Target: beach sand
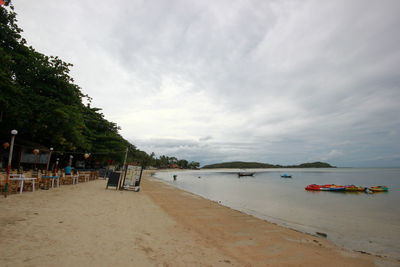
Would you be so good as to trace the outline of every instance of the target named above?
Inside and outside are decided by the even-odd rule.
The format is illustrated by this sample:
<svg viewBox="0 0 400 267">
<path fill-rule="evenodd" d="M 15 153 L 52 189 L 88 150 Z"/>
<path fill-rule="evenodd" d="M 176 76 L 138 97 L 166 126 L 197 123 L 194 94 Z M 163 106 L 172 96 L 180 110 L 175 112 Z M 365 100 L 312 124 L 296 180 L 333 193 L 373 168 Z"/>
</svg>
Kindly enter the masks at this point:
<svg viewBox="0 0 400 267">
<path fill-rule="evenodd" d="M 99 180 L 47 190 L 39 190 L 35 193 L 25 192 L 21 195 L 11 195 L 7 198 L 0 197 L 0 266 L 377 266 L 399 266 L 399 261 L 345 250 L 322 238 L 305 234 L 270 223 L 220 205 L 216 203 L 178 189 L 152 178 L 151 171 L 144 171 L 140 192 L 105 190 L 106 180 Z"/>
</svg>

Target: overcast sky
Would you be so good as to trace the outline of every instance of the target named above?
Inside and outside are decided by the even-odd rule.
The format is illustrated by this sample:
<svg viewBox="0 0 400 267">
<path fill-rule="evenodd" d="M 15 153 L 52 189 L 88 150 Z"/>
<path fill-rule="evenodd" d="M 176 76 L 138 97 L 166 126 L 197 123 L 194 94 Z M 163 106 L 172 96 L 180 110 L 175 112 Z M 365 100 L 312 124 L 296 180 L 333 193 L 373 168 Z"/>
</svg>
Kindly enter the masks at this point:
<svg viewBox="0 0 400 267">
<path fill-rule="evenodd" d="M 235 160 L 264 162 L 275 164 L 295 164 L 314 161 L 325 161 L 337 166 L 370 167 L 400 166 L 400 1 L 366 1 L 344 0 L 327 1 L 261 0 L 257 1 L 183 0 L 120 0 L 108 1 L 80 0 L 60 1 L 48 0 L 26 1 L 13 1 L 23 35 L 36 50 L 47 55 L 56 55 L 65 61 L 74 64 L 71 74 L 82 90 L 93 98 L 92 106 L 102 108 L 106 118 L 121 126 L 121 135 L 142 150 L 197 161 L 204 164 Z"/>
</svg>

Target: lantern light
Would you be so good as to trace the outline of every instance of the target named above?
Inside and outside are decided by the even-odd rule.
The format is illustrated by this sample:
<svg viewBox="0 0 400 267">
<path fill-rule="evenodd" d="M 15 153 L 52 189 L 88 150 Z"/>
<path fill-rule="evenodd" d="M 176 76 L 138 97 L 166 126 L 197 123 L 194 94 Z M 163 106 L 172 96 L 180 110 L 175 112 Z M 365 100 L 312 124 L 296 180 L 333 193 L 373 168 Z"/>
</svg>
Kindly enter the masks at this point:
<svg viewBox="0 0 400 267">
<path fill-rule="evenodd" d="M 85 159 L 89 158 L 90 155 L 87 153 L 85 153 L 84 156 Z"/>
<path fill-rule="evenodd" d="M 6 149 L 11 145 L 7 142 L 6 142 L 4 143 L 3 144 L 3 148 Z"/>
<path fill-rule="evenodd" d="M 37 155 L 39 154 L 39 149 L 34 149 L 33 152 L 36 156 Z"/>
</svg>

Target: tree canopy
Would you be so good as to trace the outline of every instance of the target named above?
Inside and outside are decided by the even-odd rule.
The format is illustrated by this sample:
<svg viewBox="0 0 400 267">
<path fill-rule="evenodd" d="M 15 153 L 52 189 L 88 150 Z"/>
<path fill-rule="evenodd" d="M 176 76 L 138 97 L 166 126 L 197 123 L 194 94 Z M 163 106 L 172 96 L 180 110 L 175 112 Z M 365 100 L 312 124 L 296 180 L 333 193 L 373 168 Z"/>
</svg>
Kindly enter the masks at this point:
<svg viewBox="0 0 400 267">
<path fill-rule="evenodd" d="M 21 35 L 22 29 L 17 26 L 16 14 L 10 1 L 6 1 L 6 6 L 0 7 L 0 124 L 0 136 L 3 141 L 10 137 L 10 129 L 18 129 L 18 138 L 41 144 L 45 146 L 52 147 L 57 151 L 82 152 L 91 152 L 92 156 L 100 160 L 113 160 L 117 162 L 122 162 L 127 146 L 129 153 L 128 161 L 139 161 L 147 166 L 157 164 L 154 154 L 149 155 L 145 152 L 139 150 L 122 137 L 119 133 L 120 128 L 116 124 L 105 119 L 100 108 L 90 107 L 90 97 L 83 94 L 80 87 L 76 84 L 69 74 L 72 64 L 66 63 L 56 56 L 47 56 L 38 52 L 32 47 L 27 45 L 26 41 Z M 85 97 L 89 104 L 82 104 Z M 162 167 L 161 156 L 158 165 Z"/>
</svg>

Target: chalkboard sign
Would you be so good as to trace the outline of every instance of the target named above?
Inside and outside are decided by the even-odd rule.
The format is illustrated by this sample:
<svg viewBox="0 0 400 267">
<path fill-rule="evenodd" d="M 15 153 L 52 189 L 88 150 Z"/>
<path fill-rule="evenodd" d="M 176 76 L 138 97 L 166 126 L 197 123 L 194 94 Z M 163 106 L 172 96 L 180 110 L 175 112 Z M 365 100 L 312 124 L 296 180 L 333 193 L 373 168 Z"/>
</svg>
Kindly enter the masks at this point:
<svg viewBox="0 0 400 267">
<path fill-rule="evenodd" d="M 120 173 L 118 172 L 111 172 L 108 176 L 108 180 L 106 188 L 107 190 L 109 186 L 117 187 L 116 188 L 117 191 L 118 189 L 120 177 Z"/>
</svg>

